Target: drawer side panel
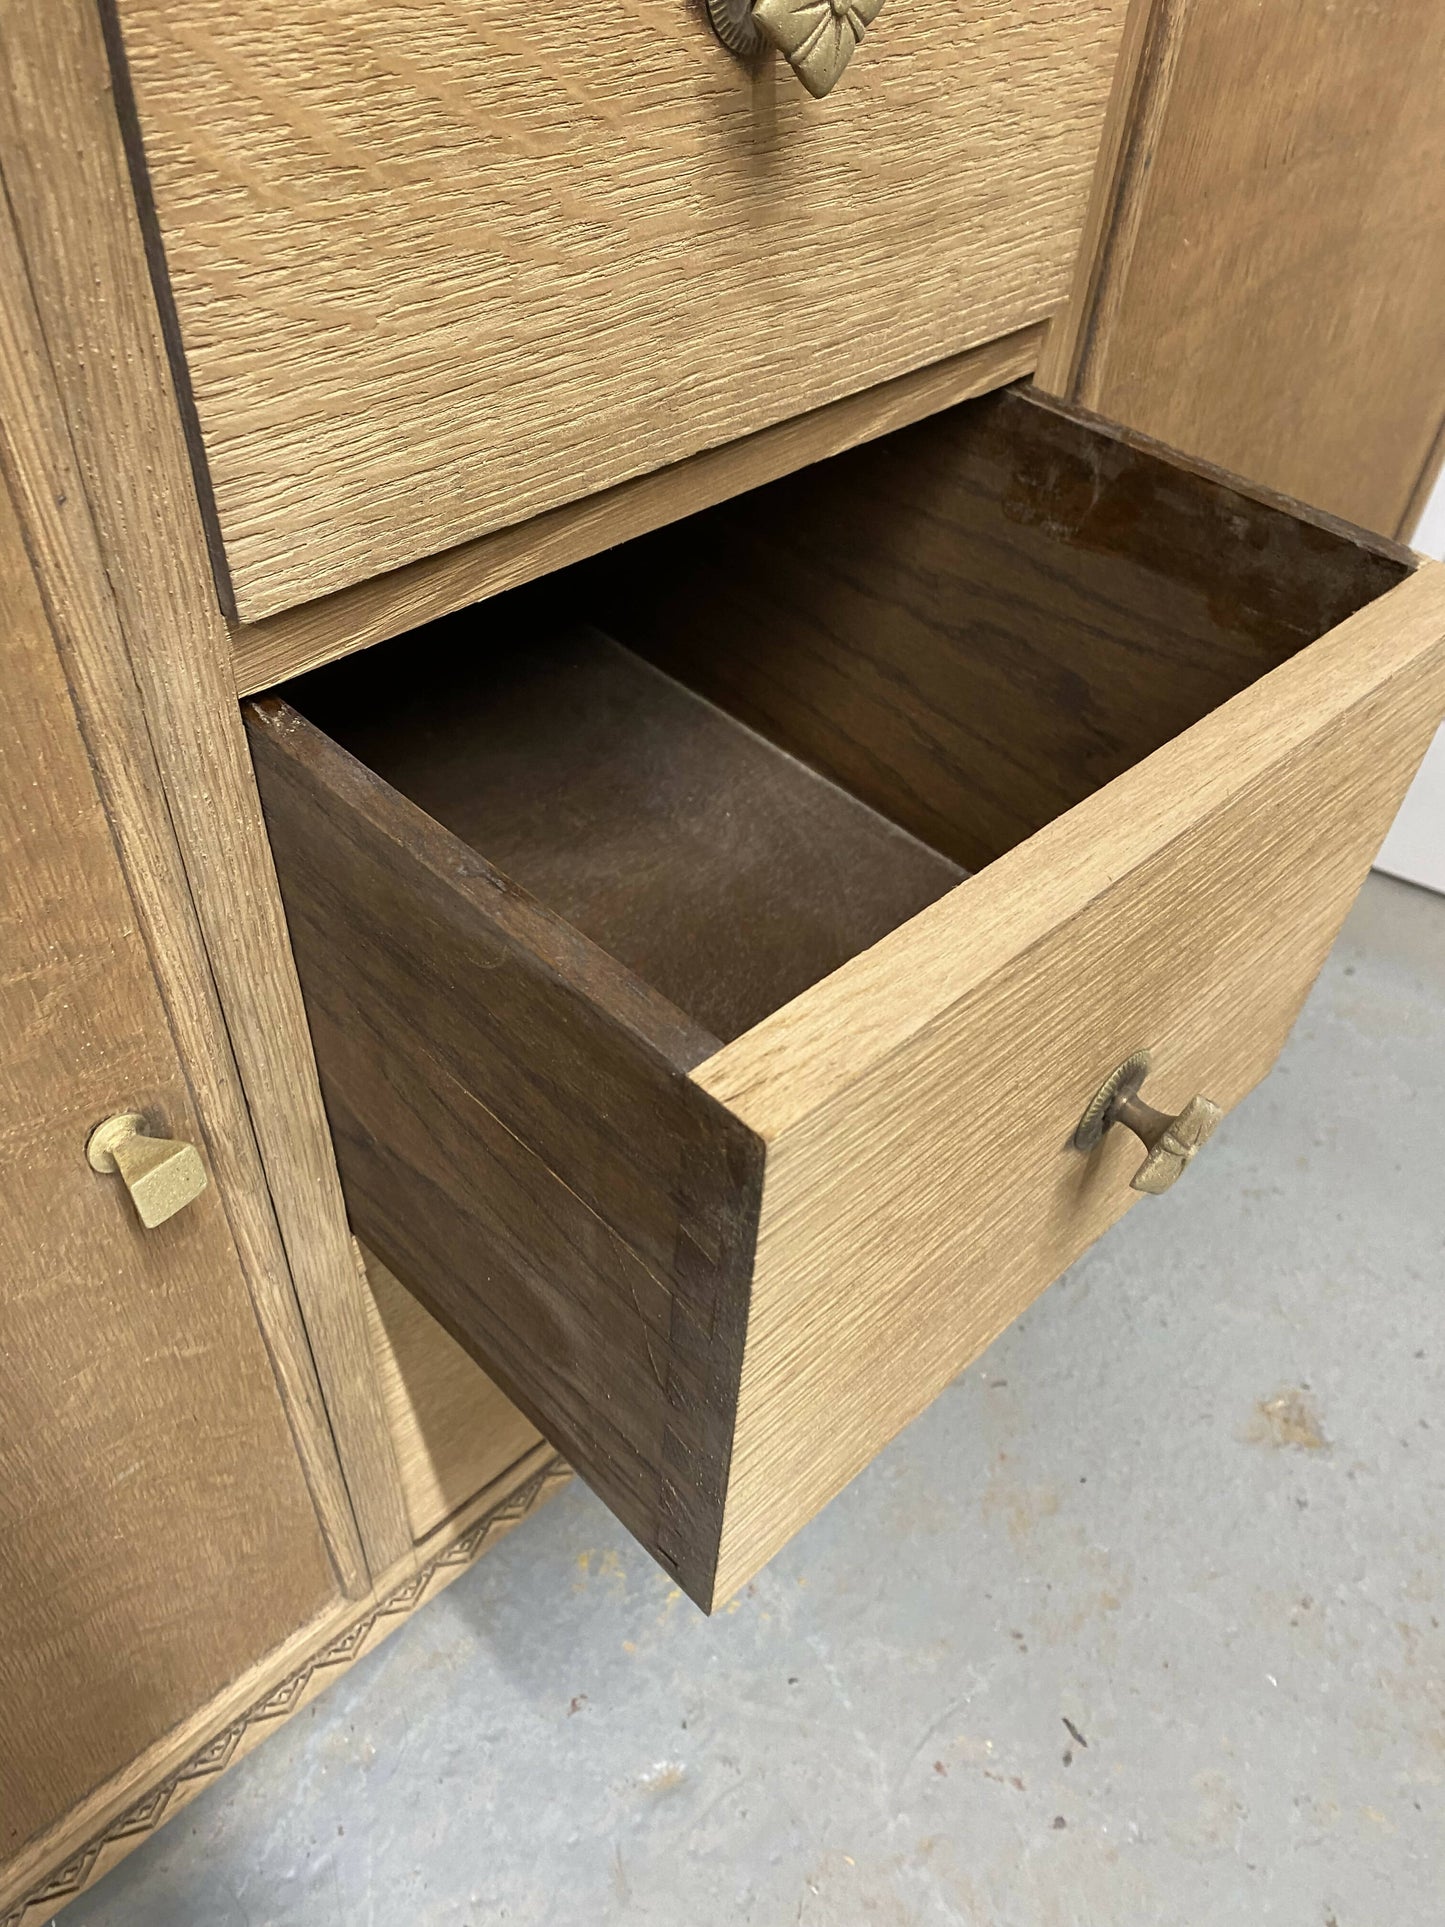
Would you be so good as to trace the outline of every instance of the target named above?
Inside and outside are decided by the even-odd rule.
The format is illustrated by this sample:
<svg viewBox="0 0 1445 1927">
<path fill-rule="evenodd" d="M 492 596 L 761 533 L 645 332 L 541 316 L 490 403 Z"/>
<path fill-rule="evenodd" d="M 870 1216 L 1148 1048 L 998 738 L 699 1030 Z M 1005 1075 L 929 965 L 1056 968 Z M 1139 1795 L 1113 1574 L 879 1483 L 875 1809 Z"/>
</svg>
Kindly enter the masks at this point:
<svg viewBox="0 0 1445 1927">
<path fill-rule="evenodd" d="M 761 1183 L 762 1147 L 751 1132 L 687 1079 L 686 1068 L 712 1041 L 276 698 L 248 707 L 252 746 L 347 1203 L 355 1228 L 696 1599 L 710 1600 Z"/>
</svg>

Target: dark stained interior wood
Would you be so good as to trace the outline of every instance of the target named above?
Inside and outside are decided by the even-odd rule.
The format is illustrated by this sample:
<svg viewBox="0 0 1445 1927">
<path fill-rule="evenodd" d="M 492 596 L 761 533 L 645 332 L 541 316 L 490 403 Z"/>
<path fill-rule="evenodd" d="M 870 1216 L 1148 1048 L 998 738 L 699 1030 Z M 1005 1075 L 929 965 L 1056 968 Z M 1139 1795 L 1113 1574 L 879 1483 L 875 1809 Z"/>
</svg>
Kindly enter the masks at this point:
<svg viewBox="0 0 1445 1927">
<path fill-rule="evenodd" d="M 962 405 L 583 564 L 573 591 L 610 632 L 972 871 L 981 868 L 1401 580 L 1411 565 L 1405 550 L 1164 452 L 1099 420 L 1017 387 Z"/>
<path fill-rule="evenodd" d="M 740 1034 L 962 881 L 963 871 L 842 790 L 592 628 L 558 619 L 550 628 L 525 600 L 518 609 L 474 611 L 436 626 L 419 674 L 397 689 L 402 660 L 379 651 L 362 676 L 347 662 L 307 679 L 294 695 L 307 714 L 359 759 L 722 1041 Z"/>
<path fill-rule="evenodd" d="M 717 1041 L 276 697 L 247 706 L 250 736 L 349 1211 L 358 1234 L 471 1352 L 695 1599 L 710 1602 L 761 1181 L 761 1145 L 685 1075 Z"/>
</svg>

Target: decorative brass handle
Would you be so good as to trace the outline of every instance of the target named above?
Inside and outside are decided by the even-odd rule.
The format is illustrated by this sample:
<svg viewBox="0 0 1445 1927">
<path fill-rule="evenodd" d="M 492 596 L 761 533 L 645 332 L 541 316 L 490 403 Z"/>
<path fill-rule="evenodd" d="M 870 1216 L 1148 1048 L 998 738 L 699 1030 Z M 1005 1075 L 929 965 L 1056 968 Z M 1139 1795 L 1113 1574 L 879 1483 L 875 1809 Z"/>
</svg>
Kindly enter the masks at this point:
<svg viewBox="0 0 1445 1927">
<path fill-rule="evenodd" d="M 724 45 L 743 58 L 752 58 L 769 46 L 782 52 L 809 93 L 820 100 L 833 89 L 885 0 L 706 0 L 709 20 Z"/>
<path fill-rule="evenodd" d="M 1137 1094 L 1152 1065 L 1149 1051 L 1141 1049 L 1119 1065 L 1091 1100 L 1074 1135 L 1075 1146 L 1086 1153 L 1095 1147 L 1111 1124 L 1122 1124 L 1134 1132 L 1149 1153 L 1131 1181 L 1132 1189 L 1156 1195 L 1170 1188 L 1222 1119 L 1223 1110 L 1206 1097 L 1196 1094 L 1176 1116 L 1157 1110 Z"/>
<path fill-rule="evenodd" d="M 119 1173 L 143 1227 L 154 1228 L 167 1221 L 204 1190 L 209 1179 L 197 1149 L 187 1142 L 148 1136 L 141 1114 L 125 1113 L 114 1115 L 95 1127 L 87 1140 L 86 1155 L 91 1168 L 103 1174 Z"/>
</svg>

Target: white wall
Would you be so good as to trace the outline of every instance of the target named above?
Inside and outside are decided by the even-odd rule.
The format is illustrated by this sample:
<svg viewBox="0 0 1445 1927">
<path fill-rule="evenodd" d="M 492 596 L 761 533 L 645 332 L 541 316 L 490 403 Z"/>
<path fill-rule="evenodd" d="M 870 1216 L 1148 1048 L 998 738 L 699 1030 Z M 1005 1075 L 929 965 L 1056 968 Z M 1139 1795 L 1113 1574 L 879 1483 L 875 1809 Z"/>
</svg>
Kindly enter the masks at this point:
<svg viewBox="0 0 1445 1927">
<path fill-rule="evenodd" d="M 1375 868 L 1445 894 L 1445 728 L 1440 730 L 1377 858 Z M 1445 560 L 1445 474 L 1441 475 L 1413 537 L 1412 546 L 1424 553 Z"/>
</svg>

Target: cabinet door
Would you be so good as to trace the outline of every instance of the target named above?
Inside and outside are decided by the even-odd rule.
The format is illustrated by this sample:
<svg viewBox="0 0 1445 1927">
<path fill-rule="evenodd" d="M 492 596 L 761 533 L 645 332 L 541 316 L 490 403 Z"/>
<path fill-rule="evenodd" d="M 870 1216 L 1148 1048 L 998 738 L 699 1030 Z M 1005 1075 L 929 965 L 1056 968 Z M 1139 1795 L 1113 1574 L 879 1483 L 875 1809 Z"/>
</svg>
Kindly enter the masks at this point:
<svg viewBox="0 0 1445 1927">
<path fill-rule="evenodd" d="M 1117 170 L 1099 175 L 1093 234 L 1067 325 L 1055 332 L 1040 384 L 1176 447 L 1364 526 L 1409 538 L 1445 451 L 1445 197 L 1439 188 L 1445 165 L 1445 13 L 1436 0 L 1394 0 L 1390 7 L 1324 6 L 1317 0 L 1223 0 L 1185 7 L 1157 0 L 1140 60 Z"/>
<path fill-rule="evenodd" d="M 0 720 L 0 1374 L 0 1865 L 337 1595 L 336 1583 L 216 1185 L 155 1230 L 143 1230 L 118 1177 L 96 1175 L 84 1155 L 89 1130 L 112 1112 L 139 1112 L 164 1135 L 200 1143 L 200 1125 L 9 497 L 0 489 L 0 567 L 5 697 Z"/>
</svg>

